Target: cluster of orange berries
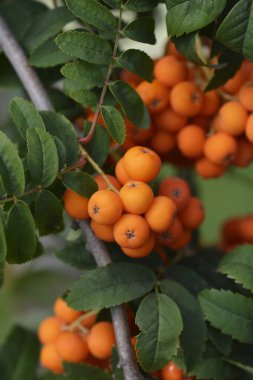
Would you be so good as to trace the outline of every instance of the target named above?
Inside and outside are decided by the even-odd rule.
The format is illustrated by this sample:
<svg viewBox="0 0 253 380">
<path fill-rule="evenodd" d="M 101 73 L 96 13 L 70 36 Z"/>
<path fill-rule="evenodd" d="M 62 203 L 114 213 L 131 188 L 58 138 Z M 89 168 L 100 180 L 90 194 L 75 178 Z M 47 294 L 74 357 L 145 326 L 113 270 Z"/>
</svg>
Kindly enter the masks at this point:
<svg viewBox="0 0 253 380">
<path fill-rule="evenodd" d="M 115 339 L 113 327 L 111 322 L 105 321 L 96 323 L 96 314 L 80 312 L 70 308 L 63 299 L 58 298 L 54 305 L 54 315 L 47 318 L 42 321 L 38 329 L 39 340 L 43 345 L 41 350 L 40 359 L 41 365 L 55 373 L 62 373 L 64 370 L 62 362 L 94 364 L 100 367 L 105 368 L 110 357 L 112 348 L 115 344 Z"/>
<path fill-rule="evenodd" d="M 246 60 L 239 71 L 220 90 L 213 90 L 205 93 L 203 89 L 206 81 L 200 68 L 196 68 L 183 57 L 175 48 L 173 44 L 169 42 L 166 54 L 155 62 L 154 71 L 155 78 L 152 83 L 144 81 L 140 82 L 140 78 L 128 72 L 122 72 L 122 79 L 132 85 L 140 96 L 150 112 L 152 122 L 150 129 L 137 128 L 126 119 L 127 137 L 124 147 L 127 149 L 136 144 L 145 144 L 153 149 L 165 159 L 178 165 L 194 166 L 199 175 L 207 179 L 221 176 L 226 170 L 230 164 L 240 167 L 247 167 L 253 161 L 253 113 L 253 85 L 251 81 L 253 76 L 253 64 Z"/>
<path fill-rule="evenodd" d="M 232 218 L 225 222 L 222 229 L 221 244 L 221 248 L 228 252 L 232 250 L 237 246 L 247 243 L 248 244 L 253 244 L 253 215 L 252 213 L 248 215 L 243 217 L 236 217 Z"/>
<path fill-rule="evenodd" d="M 145 257 L 151 253 L 156 243 L 177 250 L 188 244 L 191 239 L 191 231 L 199 227 L 205 217 L 203 207 L 199 199 L 191 196 L 190 188 L 184 180 L 174 177 L 167 178 L 160 183 L 158 196 L 154 196 L 153 189 L 146 183 L 155 179 L 160 171 L 161 167 L 161 159 L 154 151 L 145 147 L 137 146 L 128 150 L 118 162 L 115 169 L 115 177 L 107 175 L 108 184 L 102 175 L 94 177 L 99 189 L 89 199 L 82 197 L 70 190 L 66 191 L 64 195 L 65 210 L 75 219 L 91 219 L 91 227 L 97 237 L 105 242 L 116 242 L 127 256 L 135 258 Z"/>
</svg>

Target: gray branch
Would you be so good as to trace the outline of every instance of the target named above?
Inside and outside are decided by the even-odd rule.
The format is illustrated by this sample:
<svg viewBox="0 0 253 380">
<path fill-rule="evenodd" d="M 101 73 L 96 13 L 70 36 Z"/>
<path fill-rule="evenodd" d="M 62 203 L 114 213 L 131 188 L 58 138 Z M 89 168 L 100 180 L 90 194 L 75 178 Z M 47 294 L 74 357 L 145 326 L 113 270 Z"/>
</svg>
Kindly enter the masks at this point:
<svg viewBox="0 0 253 380">
<path fill-rule="evenodd" d="M 35 71 L 33 69 L 29 64 L 23 51 L 4 20 L 0 14 L 0 44 L 6 56 L 9 60 L 15 70 L 28 94 L 37 109 L 42 110 L 53 110 L 53 107 L 47 94 Z M 140 372 L 136 362 L 130 340 L 130 332 L 125 312 L 122 306 L 117 306 L 112 308 L 111 309 L 112 319 L 115 332 L 117 346 L 119 355 L 120 363 L 124 373 L 125 380 L 143 380 L 143 377 Z M 86 238 L 87 245 L 95 260 L 98 266 L 105 266 L 111 262 L 110 256 L 104 244 L 96 238 L 87 222 L 81 223 L 81 228 Z"/>
</svg>

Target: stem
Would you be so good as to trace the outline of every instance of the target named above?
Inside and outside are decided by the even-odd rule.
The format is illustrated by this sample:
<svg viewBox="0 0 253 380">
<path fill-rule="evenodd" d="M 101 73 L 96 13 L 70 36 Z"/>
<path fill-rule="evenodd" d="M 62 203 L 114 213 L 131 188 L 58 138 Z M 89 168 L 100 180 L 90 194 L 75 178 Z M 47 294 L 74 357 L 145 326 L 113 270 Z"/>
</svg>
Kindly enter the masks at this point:
<svg viewBox="0 0 253 380">
<path fill-rule="evenodd" d="M 36 192 L 40 192 L 42 190 L 41 186 L 37 186 L 37 187 L 32 189 L 25 192 L 21 195 L 18 197 L 14 196 L 0 200 L 0 205 L 1 205 L 8 202 L 14 201 L 21 198 L 25 196 Z"/>
<path fill-rule="evenodd" d="M 81 325 L 81 322 L 85 320 L 90 317 L 98 314 L 98 310 L 97 312 L 93 311 L 89 312 L 88 312 L 82 315 L 78 318 L 71 324 L 68 327 L 67 325 L 67 330 L 72 331 L 78 328 L 82 330 L 82 332 L 84 332 L 88 333 L 89 329 Z"/>
<path fill-rule="evenodd" d="M 91 127 L 86 137 L 78 139 L 80 143 L 87 144 L 91 139 L 94 133 L 97 123 L 99 115 L 100 112 L 103 104 L 106 93 L 109 86 L 109 83 L 112 72 L 113 71 L 114 61 L 116 58 L 120 34 L 122 17 L 122 7 L 120 7 L 120 11 L 119 15 L 117 31 L 113 50 L 112 61 L 109 66 L 108 69 L 105 80 L 100 97 L 92 123 Z"/>
<path fill-rule="evenodd" d="M 25 55 L 18 43 L 5 22 L 0 15 L 0 43 L 6 56 L 12 64 L 18 76 L 22 78 L 22 81 L 33 103 L 38 109 L 53 110 L 53 107 L 49 99 L 47 94 L 42 85 L 34 70 L 32 70 L 28 63 Z M 112 318 L 116 339 L 120 362 L 124 372 L 125 380 L 142 380 L 144 379 L 140 372 L 137 364 L 134 355 L 130 340 L 130 333 L 129 326 L 127 322 L 126 314 L 122 306 L 118 306 L 111 308 Z M 104 244 L 96 238 L 88 223 L 83 222 L 81 225 L 82 230 L 86 238 L 87 244 L 98 266 L 103 266 L 111 263 L 111 258 Z"/>
</svg>

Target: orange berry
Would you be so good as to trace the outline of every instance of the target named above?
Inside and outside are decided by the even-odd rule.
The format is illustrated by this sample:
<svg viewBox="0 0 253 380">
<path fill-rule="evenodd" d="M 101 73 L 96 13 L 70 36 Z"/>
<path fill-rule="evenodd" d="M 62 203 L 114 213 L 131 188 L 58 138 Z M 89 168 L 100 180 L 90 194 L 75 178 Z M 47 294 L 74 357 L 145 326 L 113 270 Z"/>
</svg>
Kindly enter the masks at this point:
<svg viewBox="0 0 253 380">
<path fill-rule="evenodd" d="M 42 347 L 40 354 L 40 362 L 42 366 L 50 370 L 55 373 L 59 374 L 64 372 L 64 369 L 62 364 L 62 360 L 58 353 L 57 354 L 55 343 L 47 343 L 46 345 Z"/>
<path fill-rule="evenodd" d="M 156 115 L 154 115 L 153 120 L 157 128 L 173 133 L 177 132 L 183 128 L 187 123 L 188 120 L 186 116 L 180 115 L 170 108 L 168 108 Z"/>
<path fill-rule="evenodd" d="M 127 138 L 129 138 L 136 143 L 134 144 L 142 144 L 149 140 L 153 133 L 153 128 L 151 124 L 149 127 L 150 128 L 144 128 L 138 127 L 133 124 L 127 119 L 125 119 L 125 123 L 127 132 Z"/>
<path fill-rule="evenodd" d="M 91 329 L 87 339 L 88 348 L 90 352 L 95 358 L 102 359 L 106 359 L 110 357 L 112 349 L 115 344 L 115 337 L 113 328 L 112 323 L 108 322 L 99 322 L 94 325 Z"/>
<path fill-rule="evenodd" d="M 182 233 L 179 238 L 179 239 L 174 242 L 170 245 L 170 249 L 171 248 L 176 251 L 181 249 L 190 243 L 192 237 L 192 233 L 191 230 L 183 229 Z"/>
<path fill-rule="evenodd" d="M 220 109 L 218 114 L 218 118 L 217 122 L 219 131 L 227 133 L 233 136 L 236 136 L 240 134 L 245 130 L 248 117 L 248 114 L 244 107 L 238 102 L 234 101 L 229 101 L 224 104 Z"/>
<path fill-rule="evenodd" d="M 67 323 L 71 323 L 76 319 L 82 314 L 82 312 L 75 310 L 67 305 L 67 302 L 61 298 L 58 298 L 55 302 L 54 307 L 54 311 L 55 315 L 63 321 Z"/>
<path fill-rule="evenodd" d="M 253 83 L 251 82 L 247 82 L 240 88 L 238 96 L 241 104 L 245 109 L 251 112 L 253 112 L 253 103 L 252 105 L 253 99 Z"/>
<path fill-rule="evenodd" d="M 188 203 L 189 201 L 191 192 L 188 184 L 183 179 L 176 177 L 171 177 L 165 179 L 161 182 L 159 187 L 158 194 L 161 195 L 169 197 L 176 205 L 177 206 L 177 210 L 180 211 L 184 209 Z"/>
<path fill-rule="evenodd" d="M 195 162 L 195 169 L 196 171 L 202 178 L 207 179 L 215 178 L 219 177 L 223 175 L 226 169 L 226 167 L 224 166 L 215 164 L 208 159 L 204 157 Z"/>
<path fill-rule="evenodd" d="M 108 189 L 108 185 L 105 180 L 103 176 L 101 175 L 96 175 L 95 177 L 94 175 L 94 180 L 95 180 L 98 186 L 98 190 L 104 190 Z M 111 175 L 106 174 L 107 179 L 108 179 L 113 186 L 118 190 L 120 190 L 121 186 L 121 185 L 115 177 Z"/>
<path fill-rule="evenodd" d="M 174 86 L 178 83 L 183 81 L 187 79 L 188 75 L 188 72 L 187 67 L 173 56 L 165 56 L 155 62 L 154 71 L 154 75 L 157 80 L 161 83 L 169 87 L 173 87 Z"/>
<path fill-rule="evenodd" d="M 253 244 L 253 216 L 251 215 L 250 215 L 246 217 L 241 221 L 241 226 L 240 231 L 241 229 L 242 242 L 248 243 L 249 244 Z"/>
<path fill-rule="evenodd" d="M 144 81 L 140 84 L 137 86 L 136 91 L 140 96 L 148 108 L 151 114 L 155 114 L 160 112 L 166 108 L 169 104 L 170 100 L 170 90 L 164 85 L 156 80 L 155 80 L 151 83 Z"/>
<path fill-rule="evenodd" d="M 115 223 L 113 231 L 115 240 L 121 247 L 126 248 L 139 248 L 144 245 L 144 244 L 148 238 L 150 231 L 149 227 L 145 219 L 141 216 L 133 214 L 123 214 L 119 220 Z"/>
<path fill-rule="evenodd" d="M 178 145 L 178 146 L 183 155 L 189 158 L 197 158 L 201 156 L 203 152 L 204 144 L 206 139 L 204 130 L 200 127 L 196 125 L 189 125 L 185 127 L 178 133 L 177 137 Z"/>
<path fill-rule="evenodd" d="M 139 181 L 148 182 L 154 179 L 158 174 L 161 168 L 161 160 L 159 156 L 152 150 L 148 148 L 140 146 L 135 146 L 126 152 L 123 158 L 123 162 L 124 168 L 128 176 L 134 179 Z"/>
<path fill-rule="evenodd" d="M 38 335 L 40 342 L 44 344 L 49 343 L 55 342 L 62 331 L 62 327 L 63 323 L 59 318 L 52 316 L 43 320 L 40 324 L 38 330 Z"/>
<path fill-rule="evenodd" d="M 150 186 L 143 182 L 139 181 L 129 181 L 121 188 L 120 193 L 120 197 L 123 204 L 124 210 L 129 213 L 136 214 L 143 214 L 149 207 L 152 203 L 154 198 L 153 192 Z"/>
<path fill-rule="evenodd" d="M 90 226 L 97 238 L 107 242 L 114 242 L 113 229 L 113 225 L 111 224 L 102 224 L 98 223 L 93 220 L 91 220 Z"/>
<path fill-rule="evenodd" d="M 175 45 L 172 41 L 170 41 L 167 43 L 166 50 L 166 54 L 168 55 L 172 55 L 178 59 L 178 60 L 185 61 L 186 59 L 183 54 L 178 51 Z"/>
<path fill-rule="evenodd" d="M 171 101 L 171 108 L 176 112 L 182 115 L 187 117 L 191 117 L 195 116 L 201 112 L 202 106 L 203 97 L 200 91 L 194 83 L 187 81 L 178 83 L 172 90 L 170 99 Z"/>
<path fill-rule="evenodd" d="M 179 215 L 180 220 L 183 226 L 187 229 L 194 230 L 192 229 L 197 229 L 202 223 L 204 219 L 205 215 L 203 205 L 199 199 L 195 197 L 191 197 L 186 207 Z"/>
<path fill-rule="evenodd" d="M 171 361 L 161 370 L 161 376 L 162 380 L 182 380 L 183 378 L 183 370 L 178 367 Z"/>
<path fill-rule="evenodd" d="M 237 142 L 233 137 L 222 132 L 219 132 L 207 138 L 205 144 L 204 148 L 204 152 L 207 158 L 212 162 L 218 165 L 226 165 L 233 161 L 236 155 L 237 151 Z"/>
<path fill-rule="evenodd" d="M 123 185 L 127 182 L 131 180 L 131 178 L 126 172 L 124 168 L 123 162 L 123 158 L 121 158 L 117 163 L 115 169 L 115 174 L 117 178 L 121 185 Z"/>
<path fill-rule="evenodd" d="M 108 190 L 100 190 L 92 195 L 88 203 L 88 212 L 91 219 L 98 223 L 103 224 L 113 224 L 119 219 L 121 215 L 123 210 L 123 206 L 120 197 L 115 192 Z"/>
<path fill-rule="evenodd" d="M 175 204 L 171 199 L 166 196 L 156 196 L 153 202 L 145 214 L 145 218 L 152 231 L 159 233 L 166 232 L 172 224 L 176 214 L 177 208 Z"/>
<path fill-rule="evenodd" d="M 243 71 L 241 69 L 237 71 L 233 78 L 229 79 L 223 86 L 223 90 L 228 93 L 233 95 L 237 93 L 238 92 L 240 88 L 247 79 L 247 77 Z"/>
<path fill-rule="evenodd" d="M 64 194 L 64 208 L 67 213 L 73 218 L 78 220 L 87 219 L 89 218 L 88 211 L 88 198 L 80 196 L 80 195 L 69 189 L 67 189 Z"/>
<path fill-rule="evenodd" d="M 80 324 L 83 326 L 87 328 L 91 328 L 95 323 L 97 318 L 97 314 L 91 314 L 93 315 L 88 316 L 84 319 L 80 321 Z M 85 316 L 86 313 L 82 314 Z"/>
<path fill-rule="evenodd" d="M 202 116 L 201 114 L 199 115 L 194 117 L 190 119 L 190 123 L 188 124 L 193 124 L 197 125 L 202 128 L 206 131 L 209 131 L 210 129 L 210 118 L 205 116 Z"/>
<path fill-rule="evenodd" d="M 252 144 L 253 142 L 253 114 L 251 114 L 248 118 L 246 125 L 246 129 L 245 132 L 248 139 Z"/>
<path fill-rule="evenodd" d="M 78 363 L 86 359 L 87 358 L 89 353 L 87 344 L 78 334 L 74 332 L 69 332 L 67 331 L 62 333 L 56 342 L 56 349 L 62 360 L 65 361 L 73 363 Z"/>
<path fill-rule="evenodd" d="M 158 242 L 163 246 L 169 247 L 172 243 L 179 239 L 183 231 L 183 228 L 181 223 L 178 217 L 176 217 L 173 222 L 170 228 L 166 231 L 158 235 Z"/>
<path fill-rule="evenodd" d="M 138 248 L 127 248 L 121 247 L 122 251 L 128 256 L 134 258 L 141 258 L 149 255 L 152 251 L 154 247 L 155 243 L 155 237 L 154 233 L 151 232 L 147 240 L 144 244 L 144 245 Z"/>
<path fill-rule="evenodd" d="M 253 158 L 253 146 L 251 142 L 244 138 L 242 138 L 237 140 L 238 147 L 237 152 L 235 159 L 233 163 L 234 166 L 241 167 L 241 168 L 246 167 L 252 162 Z"/>
<path fill-rule="evenodd" d="M 151 140 L 151 145 L 152 147 L 158 154 L 163 155 L 167 154 L 176 147 L 176 139 L 175 135 L 166 131 L 162 130 L 157 130 Z"/>
<path fill-rule="evenodd" d="M 208 117 L 206 116 L 211 116 L 217 112 L 219 108 L 221 101 L 220 96 L 217 91 L 213 90 L 203 94 L 203 99 L 202 108 L 200 114 L 201 115 Z"/>
</svg>

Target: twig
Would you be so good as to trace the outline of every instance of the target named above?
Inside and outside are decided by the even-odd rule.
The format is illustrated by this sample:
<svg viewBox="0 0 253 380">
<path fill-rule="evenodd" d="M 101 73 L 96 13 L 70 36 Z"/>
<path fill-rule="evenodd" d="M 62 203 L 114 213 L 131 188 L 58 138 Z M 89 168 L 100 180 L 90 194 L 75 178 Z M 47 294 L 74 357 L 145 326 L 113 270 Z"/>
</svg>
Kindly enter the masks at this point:
<svg viewBox="0 0 253 380">
<path fill-rule="evenodd" d="M 13 66 L 17 74 L 20 78 L 29 96 L 36 107 L 41 110 L 53 110 L 53 107 L 48 96 L 35 72 L 30 66 L 24 53 L 2 17 L 0 15 L 0 44 L 6 56 Z M 125 312 L 122 306 L 119 306 L 111 308 L 112 318 L 116 339 L 117 346 L 120 360 L 120 364 L 123 368 L 125 380 L 142 380 L 144 379 L 140 372 L 136 362 L 130 340 L 130 332 Z M 104 244 L 96 238 L 88 224 L 84 222 L 81 225 L 82 230 L 86 238 L 87 244 L 98 266 L 105 266 L 111 262 L 110 256 Z"/>
</svg>

